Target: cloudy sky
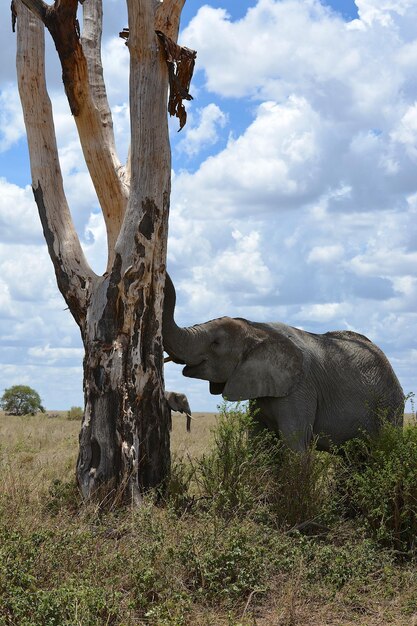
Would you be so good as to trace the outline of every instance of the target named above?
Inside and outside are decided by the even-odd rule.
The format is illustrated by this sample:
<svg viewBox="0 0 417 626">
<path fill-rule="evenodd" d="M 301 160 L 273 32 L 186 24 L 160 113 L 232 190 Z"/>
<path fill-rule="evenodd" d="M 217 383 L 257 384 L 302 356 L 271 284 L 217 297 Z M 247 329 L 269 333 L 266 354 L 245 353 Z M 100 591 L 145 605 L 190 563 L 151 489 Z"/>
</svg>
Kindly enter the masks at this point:
<svg viewBox="0 0 417 626">
<path fill-rule="evenodd" d="M 347 328 L 366 334 L 386 351 L 406 393 L 416 391 L 417 261 L 417 5 L 415 0 L 288 0 L 187 0 L 183 13 L 181 43 L 199 52 L 187 125 L 180 134 L 172 122 L 173 181 L 168 265 L 178 292 L 177 322 L 188 325 L 223 315 L 239 316 L 258 321 L 281 321 L 316 332 Z M 0 73 L 0 391 L 13 384 L 29 384 L 39 392 L 48 409 L 63 409 L 82 404 L 82 350 L 78 330 L 58 292 L 32 195 L 26 143 L 15 78 L 15 37 L 11 31 L 7 5 L 1 8 L 2 63 Z M 85 169 L 62 87 L 55 51 L 48 46 L 48 73 L 68 198 L 86 253 L 96 271 L 103 271 L 106 247 L 104 229 L 94 192 Z M 128 131 L 127 84 L 127 50 L 117 33 L 126 25 L 123 1 L 105 0 L 104 68 L 121 157 L 126 157 Z M 207 383 L 183 378 L 180 366 L 169 364 L 165 372 L 167 388 L 187 392 L 193 410 L 215 410 L 219 398 L 208 395 Z"/>
</svg>

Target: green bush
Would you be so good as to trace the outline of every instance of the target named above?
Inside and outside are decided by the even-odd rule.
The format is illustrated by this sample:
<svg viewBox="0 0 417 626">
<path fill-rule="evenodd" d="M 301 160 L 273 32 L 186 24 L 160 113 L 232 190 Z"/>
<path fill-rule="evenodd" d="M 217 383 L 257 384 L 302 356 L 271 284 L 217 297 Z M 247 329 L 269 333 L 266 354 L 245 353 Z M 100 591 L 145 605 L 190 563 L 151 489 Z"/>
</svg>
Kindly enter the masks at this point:
<svg viewBox="0 0 417 626">
<path fill-rule="evenodd" d="M 78 406 L 72 406 L 70 410 L 69 410 L 67 414 L 67 418 L 68 420 L 81 421 L 84 413 L 82 407 Z"/>
<path fill-rule="evenodd" d="M 280 463 L 275 469 L 275 479 L 272 485 L 269 500 L 270 517 L 275 519 L 277 524 L 287 527 L 295 527 L 304 528 L 307 533 L 310 529 L 315 533 L 322 525 L 334 520 L 338 505 L 336 489 L 336 479 L 337 471 L 340 461 L 337 456 L 323 452 L 318 452 L 313 441 L 312 447 L 303 452 L 295 452 L 283 446 Z"/>
<path fill-rule="evenodd" d="M 269 433 L 251 436 L 254 425 L 253 419 L 249 411 L 239 405 L 232 407 L 224 404 L 221 408 L 213 434 L 214 443 L 211 450 L 193 462 L 194 468 L 194 477 L 200 499 L 211 501 L 216 511 L 225 517 L 229 517 L 246 513 L 257 508 L 262 509 L 267 501 L 273 476 L 273 466 L 280 460 L 282 446 L 278 440 Z"/>
<path fill-rule="evenodd" d="M 7 414 L 14 415 L 22 415 L 31 414 L 33 415 L 40 411 L 43 412 L 45 411 L 41 403 L 41 399 L 38 393 L 29 386 L 21 385 L 15 385 L 5 390 L 0 400 L 0 406 Z"/>
<path fill-rule="evenodd" d="M 62 574 L 59 569 L 63 558 L 63 549 L 75 549 L 75 542 L 71 537 L 67 540 L 49 531 L 32 532 L 26 535 L 19 531 L 11 531 L 6 528 L 0 528 L 0 625 L 41 626 L 72 626 L 77 623 L 93 626 L 116 623 L 115 618 L 118 613 L 117 595 L 98 585 L 91 584 L 91 580 L 85 580 L 82 576 L 52 581 L 51 572 L 47 573 L 41 570 L 45 567 L 45 559 L 52 561 L 54 571 Z"/>
<path fill-rule="evenodd" d="M 17 624 L 21 626 L 73 626 L 81 623 L 85 626 L 100 626 L 104 624 L 116 624 L 120 623 L 117 618 L 119 613 L 117 599 L 119 594 L 108 593 L 100 587 L 89 587 L 85 585 L 78 585 L 74 584 L 66 585 L 50 590 L 36 590 L 28 592 L 18 588 L 9 591 L 5 598 L 3 610 L 5 614 L 4 619 L 0 614 L 0 624 Z"/>
<path fill-rule="evenodd" d="M 402 521 L 401 541 L 407 534 L 410 547 L 394 544 L 401 553 L 413 554 L 413 505 L 416 465 L 416 430 L 383 429 L 379 438 L 351 442 L 345 446 L 344 457 L 311 450 L 302 455 L 288 450 L 271 433 L 253 434 L 254 419 L 241 407 L 223 407 L 211 449 L 202 460 L 174 459 L 167 506 L 154 506 L 153 494 L 145 497 L 141 507 L 102 510 L 93 503 L 81 506 L 74 480 L 65 480 L 67 467 L 62 464 L 61 480 L 53 480 L 46 494 L 45 475 L 29 483 L 37 495 L 33 501 L 26 482 L 0 492 L 0 626 L 49 626 L 154 624 L 160 626 L 185 626 L 189 624 L 231 624 L 244 626 L 273 619 L 281 624 L 307 624 L 310 606 L 314 623 L 324 623 L 336 615 L 342 623 L 368 622 L 383 610 L 386 624 L 413 618 L 416 604 L 417 574 L 414 562 L 399 561 L 394 550 L 391 515 L 393 495 L 402 494 L 396 505 Z M 6 473 L 10 461 L 3 441 L 0 460 Z M 347 519 L 340 498 L 345 505 L 355 506 L 357 516 Z M 18 424 L 32 432 L 32 420 L 22 419 Z M 315 613 L 320 605 L 327 611 Z M 266 593 L 266 605 L 259 607 Z M 55 423 L 60 433 L 63 423 Z M 48 464 L 51 456 L 43 455 Z"/>
<path fill-rule="evenodd" d="M 194 475 L 200 500 L 210 502 L 217 512 L 225 518 L 249 513 L 256 519 L 276 525 L 293 526 L 319 517 L 328 511 L 331 491 L 334 487 L 334 472 L 331 468 L 339 462 L 333 455 L 318 452 L 314 446 L 304 453 L 292 452 L 272 432 L 265 430 L 260 432 L 250 411 L 238 405 L 234 407 L 224 405 L 221 409 L 214 434 L 214 444 L 211 451 L 194 461 Z"/>
<path fill-rule="evenodd" d="M 257 528 L 249 524 L 245 524 L 237 520 L 227 522 L 223 520 L 214 524 L 210 516 L 201 520 L 203 524 L 195 525 L 193 530 L 183 537 L 178 550 L 180 559 L 185 569 L 185 583 L 190 592 L 209 600 L 223 601 L 227 604 L 256 590 L 261 590 L 265 584 L 268 574 L 266 566 L 266 551 L 262 536 Z"/>
<path fill-rule="evenodd" d="M 48 497 L 44 506 L 47 512 L 53 515 L 58 514 L 61 510 L 72 511 L 76 511 L 81 504 L 82 500 L 80 492 L 74 479 L 67 482 L 63 482 L 59 479 L 54 479 L 49 486 Z"/>
<path fill-rule="evenodd" d="M 194 499 L 191 493 L 195 470 L 194 465 L 188 460 L 173 454 L 171 460 L 171 470 L 166 492 L 164 495 L 166 504 L 178 514 L 181 514 L 190 509 L 194 503 Z"/>
<path fill-rule="evenodd" d="M 340 590 L 348 583 L 354 583 L 361 588 L 368 583 L 371 573 L 379 571 L 389 571 L 391 560 L 389 553 L 382 551 L 376 543 L 370 539 L 356 536 L 351 531 L 350 535 L 343 537 L 344 541 L 332 541 L 319 543 L 305 540 L 302 552 L 306 569 L 306 576 L 309 581 L 322 584 L 326 588 L 336 591 Z"/>
<path fill-rule="evenodd" d="M 343 448 L 345 459 L 343 470 L 340 475 L 340 488 L 344 495 L 346 506 L 357 514 L 363 517 L 372 535 L 380 544 L 392 548 L 405 555 L 417 554 L 417 427 L 413 425 L 400 429 L 386 422 L 377 437 L 368 436 L 348 442 Z"/>
</svg>

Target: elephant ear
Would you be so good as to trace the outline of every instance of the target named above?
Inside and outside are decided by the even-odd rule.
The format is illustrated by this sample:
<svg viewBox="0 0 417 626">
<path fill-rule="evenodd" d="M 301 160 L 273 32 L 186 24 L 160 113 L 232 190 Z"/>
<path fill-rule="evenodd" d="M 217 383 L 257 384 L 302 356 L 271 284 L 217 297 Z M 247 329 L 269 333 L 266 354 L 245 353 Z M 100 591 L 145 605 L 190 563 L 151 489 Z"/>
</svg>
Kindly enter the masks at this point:
<svg viewBox="0 0 417 626">
<path fill-rule="evenodd" d="M 283 397 L 288 395 L 294 390 L 304 377 L 305 363 L 302 350 L 293 341 L 289 336 L 278 335 L 274 337 L 269 337 L 259 343 L 247 353 L 235 369 L 224 387 L 223 396 L 230 401 L 234 401 L 266 397 Z"/>
</svg>

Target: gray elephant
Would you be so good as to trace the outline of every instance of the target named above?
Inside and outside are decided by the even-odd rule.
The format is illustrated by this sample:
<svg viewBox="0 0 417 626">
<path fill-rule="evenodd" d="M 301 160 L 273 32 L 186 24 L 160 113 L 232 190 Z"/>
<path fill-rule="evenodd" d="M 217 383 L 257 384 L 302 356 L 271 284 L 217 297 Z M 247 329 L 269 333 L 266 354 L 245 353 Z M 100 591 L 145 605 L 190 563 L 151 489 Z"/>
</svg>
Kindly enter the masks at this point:
<svg viewBox="0 0 417 626">
<path fill-rule="evenodd" d="M 349 331 L 336 331 L 323 334 L 314 334 L 279 323 L 255 323 L 244 319 L 225 317 L 187 328 L 178 327 L 174 320 L 175 290 L 171 280 L 167 274 L 163 322 L 163 341 L 165 350 L 175 362 L 185 364 L 182 375 L 209 381 L 211 394 L 221 394 L 230 401 L 249 400 L 256 409 L 256 418 L 260 427 L 266 427 L 279 434 L 293 450 L 305 450 L 315 437 L 318 449 L 329 450 L 332 445 L 339 445 L 363 432 L 377 432 L 382 414 L 393 423 L 401 425 L 403 420 L 404 394 L 397 378 L 383 352 L 365 336 Z"/>
<path fill-rule="evenodd" d="M 173 411 L 183 413 L 186 415 L 186 427 L 188 433 L 191 429 L 191 420 L 192 418 L 191 411 L 188 400 L 185 394 L 176 392 L 169 391 L 165 391 L 165 398 L 169 407 Z"/>
</svg>

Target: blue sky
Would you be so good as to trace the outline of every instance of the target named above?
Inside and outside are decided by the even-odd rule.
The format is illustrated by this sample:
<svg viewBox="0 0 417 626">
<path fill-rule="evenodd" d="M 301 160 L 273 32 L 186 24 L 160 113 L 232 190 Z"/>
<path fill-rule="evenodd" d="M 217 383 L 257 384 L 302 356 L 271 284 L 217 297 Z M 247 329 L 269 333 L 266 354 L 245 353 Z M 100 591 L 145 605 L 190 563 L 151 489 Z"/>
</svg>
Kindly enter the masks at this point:
<svg viewBox="0 0 417 626">
<path fill-rule="evenodd" d="M 414 0 L 368 0 L 321 2 L 317 0 L 218 0 L 207 3 L 188 0 L 183 11 L 181 42 L 199 52 L 186 127 L 178 134 L 175 120 L 171 125 L 173 172 L 168 265 L 178 291 L 178 323 L 192 324 L 223 315 L 239 316 L 258 321 L 282 321 L 316 332 L 347 328 L 366 334 L 386 351 L 407 393 L 416 390 L 417 256 L 417 7 Z M 49 409 L 63 409 L 82 404 L 82 349 L 78 331 L 57 289 L 32 196 L 26 144 L 16 88 L 14 64 L 15 36 L 10 32 L 8 7 L 4 7 L 0 28 L 4 48 L 0 78 L 0 390 L 18 382 L 34 386 Z M 87 255 L 97 271 L 103 268 L 106 244 L 100 212 L 84 165 L 62 87 L 54 48 L 48 45 L 48 75 L 68 199 Z M 128 132 L 127 84 L 127 49 L 116 35 L 126 24 L 124 2 L 109 0 L 105 3 L 104 64 L 120 154 L 126 155 Z M 166 387 L 187 393 L 193 410 L 214 410 L 219 398 L 209 396 L 206 383 L 183 378 L 179 367 L 171 364 L 165 368 Z"/>
</svg>

